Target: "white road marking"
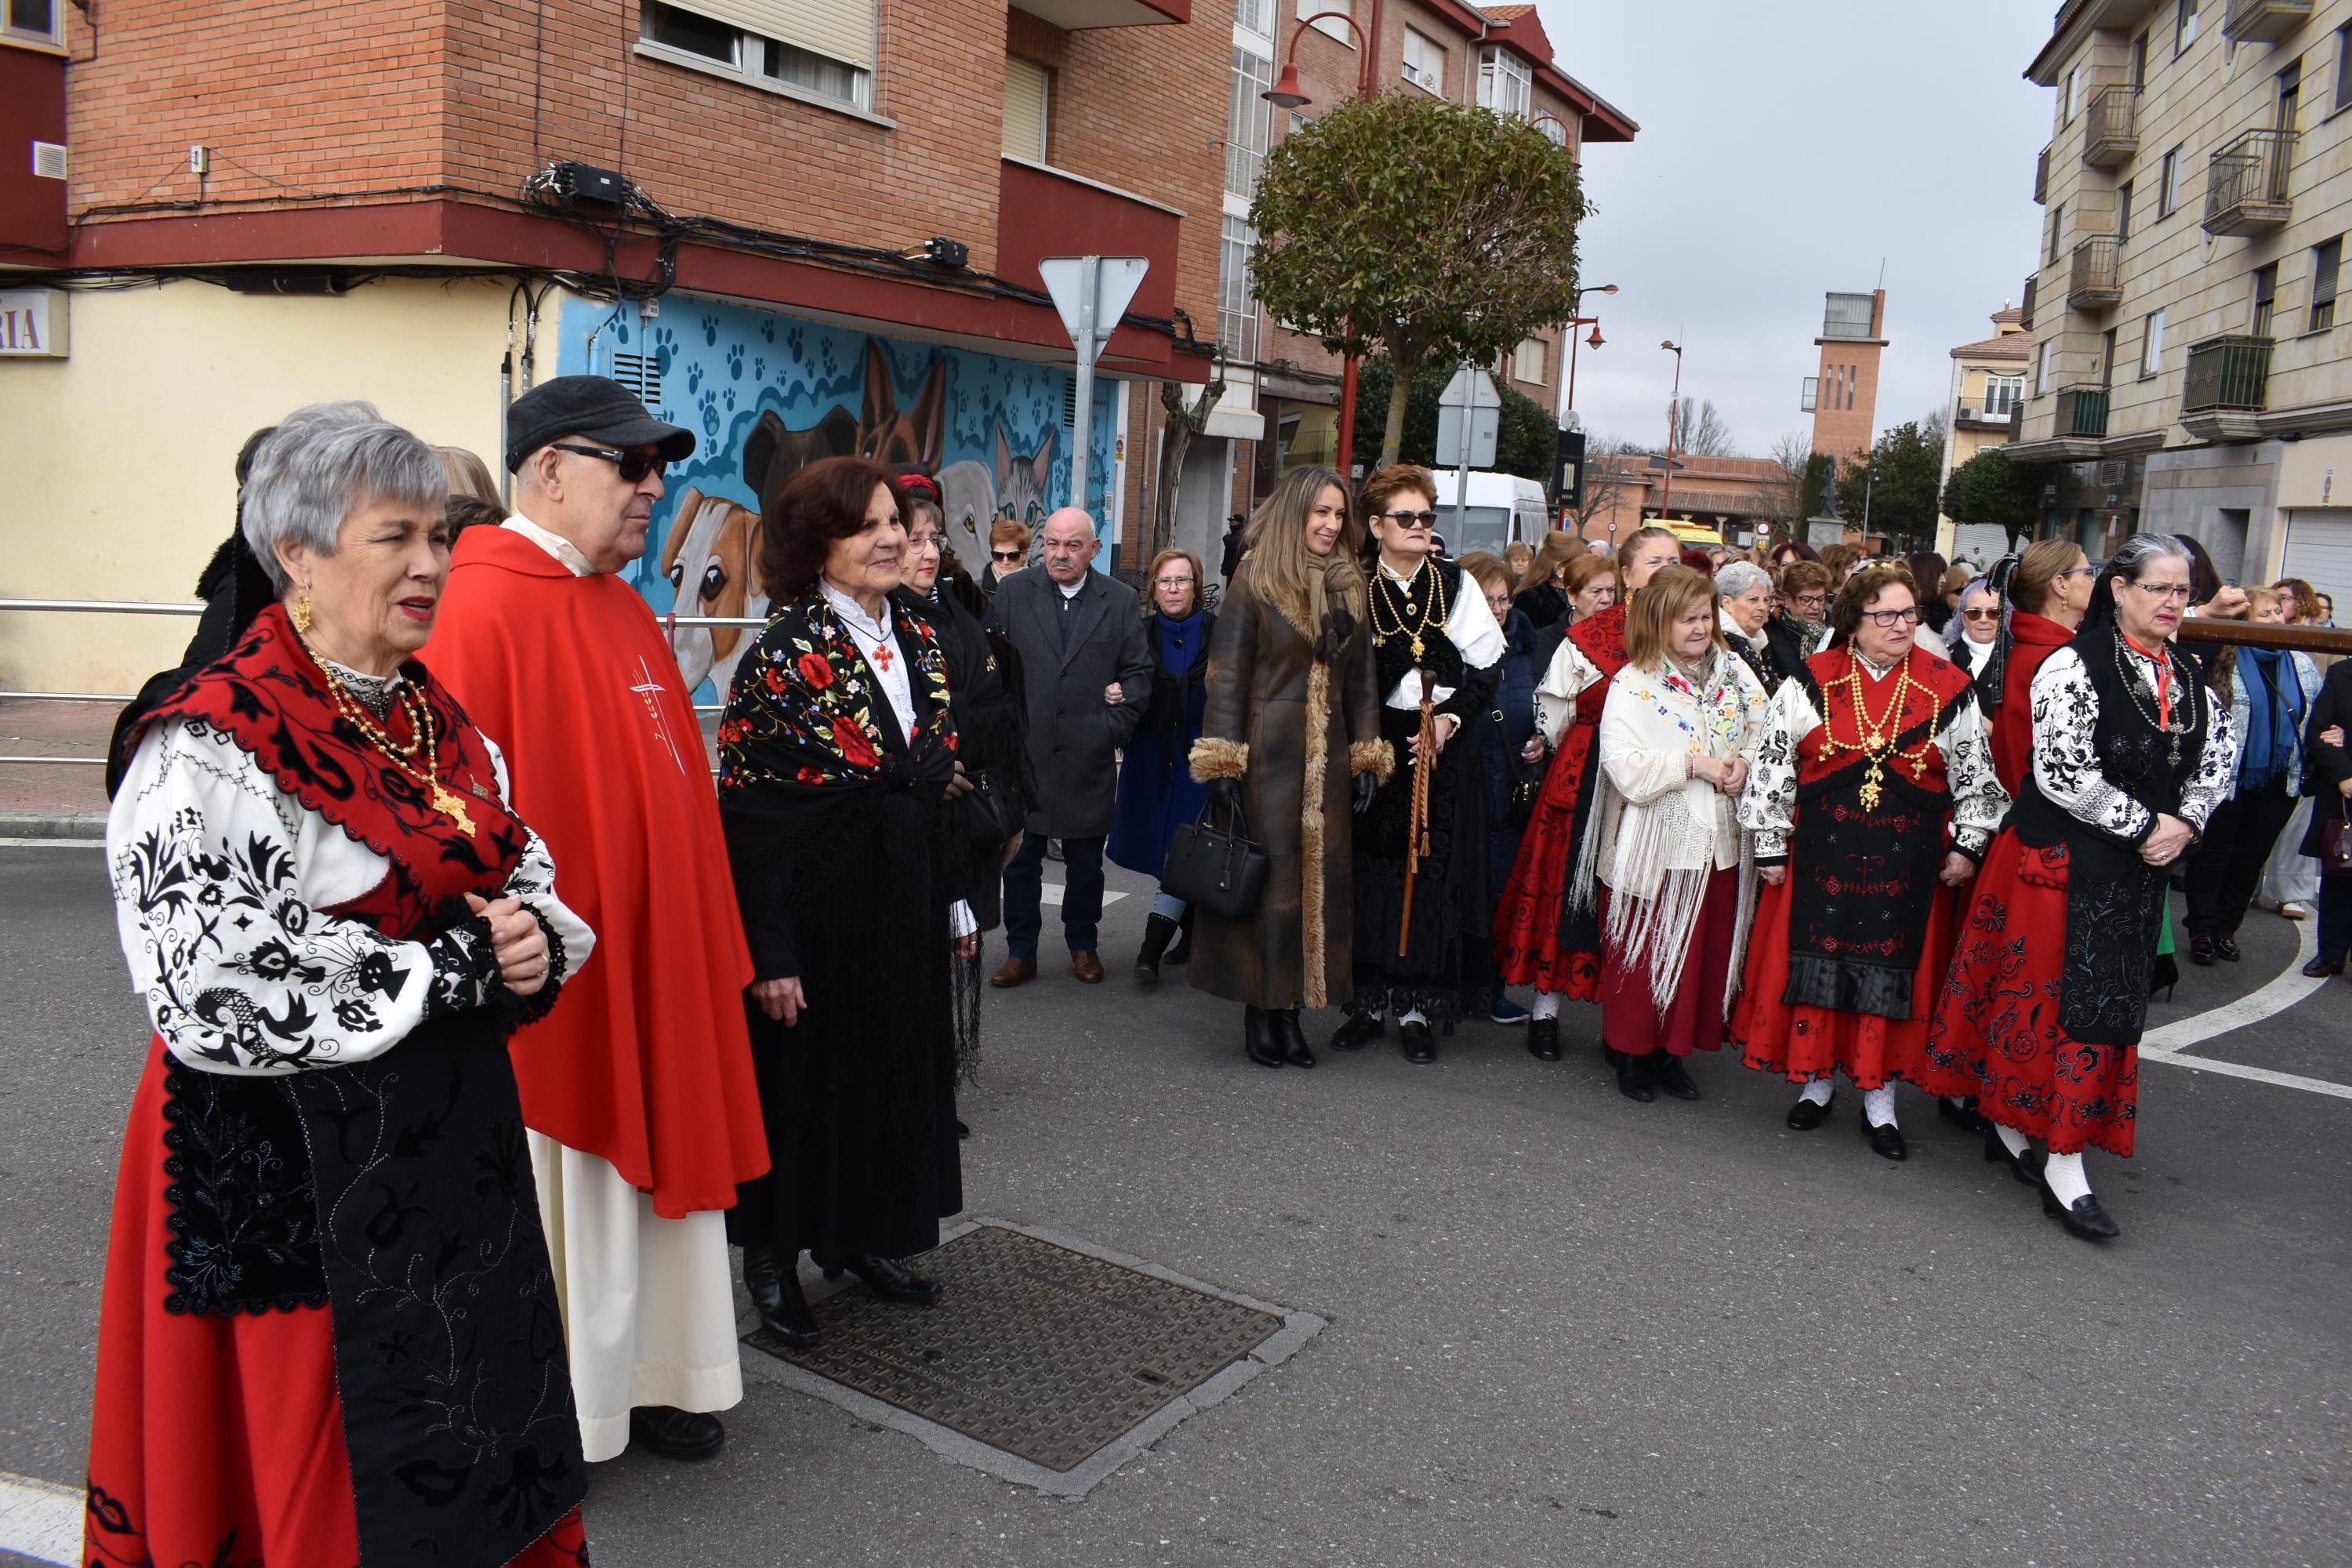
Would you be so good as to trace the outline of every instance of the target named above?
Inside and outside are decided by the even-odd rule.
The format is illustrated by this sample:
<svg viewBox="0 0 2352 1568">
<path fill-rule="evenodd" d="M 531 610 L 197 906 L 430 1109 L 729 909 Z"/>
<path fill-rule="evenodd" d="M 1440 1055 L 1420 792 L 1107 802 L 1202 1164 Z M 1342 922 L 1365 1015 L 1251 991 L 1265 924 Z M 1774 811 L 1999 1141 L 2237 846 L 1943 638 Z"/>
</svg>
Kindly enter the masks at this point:
<svg viewBox="0 0 2352 1568">
<path fill-rule="evenodd" d="M 2151 1031 L 2141 1041 L 2139 1053 L 2142 1062 L 2161 1063 L 2352 1100 L 2352 1086 L 2239 1063 L 2181 1054 L 2187 1047 L 2265 1020 L 2298 1004 L 2331 983 L 2327 978 L 2311 979 L 2299 973 L 2302 965 L 2316 954 L 2316 920 L 2297 922 L 2299 948 L 2284 972 L 2244 997 Z"/>
<path fill-rule="evenodd" d="M 0 1549 L 67 1568 L 79 1563 L 84 1508 L 82 1493 L 77 1489 L 5 1472 L 0 1472 Z"/>
<path fill-rule="evenodd" d="M 1065 889 L 1061 884 L 1045 883 L 1041 890 L 1041 903 L 1059 908 L 1063 901 Z M 1126 897 L 1126 893 L 1119 891 L 1106 890 L 1102 896 L 1102 904 L 1106 907 Z"/>
<path fill-rule="evenodd" d="M 2236 1063 L 2184 1055 L 2163 1055 L 2146 1059 L 2186 1067 L 2194 1070 L 2210 1072 L 2352 1100 L 2352 1086 Z"/>
<path fill-rule="evenodd" d="M 21 837 L 0 837 L 0 847 L 104 847 L 103 838 Z"/>
</svg>

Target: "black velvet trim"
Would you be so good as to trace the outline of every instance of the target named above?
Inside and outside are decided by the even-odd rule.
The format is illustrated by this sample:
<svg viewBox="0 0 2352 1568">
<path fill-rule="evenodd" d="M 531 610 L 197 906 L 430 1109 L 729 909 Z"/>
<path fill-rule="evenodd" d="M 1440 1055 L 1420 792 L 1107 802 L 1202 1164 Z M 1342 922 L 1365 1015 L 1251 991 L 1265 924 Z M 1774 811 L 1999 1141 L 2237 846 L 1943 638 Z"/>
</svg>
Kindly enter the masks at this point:
<svg viewBox="0 0 2352 1568">
<path fill-rule="evenodd" d="M 1785 1004 L 1906 1021 L 1912 1019 L 1915 972 L 1885 966 L 1861 964 L 1793 951 L 1790 955 L 1788 979 L 1782 999 Z"/>
<path fill-rule="evenodd" d="M 210 1073 L 183 1068 L 174 1060 L 166 1062 L 163 1101 L 167 1217 L 166 1311 L 185 1315 L 257 1314 L 327 1305 L 328 1295 L 315 1204 L 312 1168 L 299 1117 L 279 1078 Z"/>
</svg>

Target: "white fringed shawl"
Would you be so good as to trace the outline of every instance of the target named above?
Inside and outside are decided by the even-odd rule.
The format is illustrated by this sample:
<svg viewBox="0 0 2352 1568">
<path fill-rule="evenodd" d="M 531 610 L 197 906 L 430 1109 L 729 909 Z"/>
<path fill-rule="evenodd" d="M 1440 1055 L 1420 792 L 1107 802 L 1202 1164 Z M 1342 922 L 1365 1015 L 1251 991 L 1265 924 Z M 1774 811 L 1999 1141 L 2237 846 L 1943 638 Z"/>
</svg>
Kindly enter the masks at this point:
<svg viewBox="0 0 2352 1568">
<path fill-rule="evenodd" d="M 1742 659 L 1717 652 L 1708 670 L 1696 683 L 1675 671 L 1625 667 L 1613 678 L 1600 727 L 1596 831 L 1588 832 L 1583 855 L 1612 893 L 1602 936 L 1613 951 L 1647 968 L 1660 1011 L 1672 1005 L 1712 872 L 1737 865 L 1740 872 L 1731 971 L 1735 983 L 1725 989 L 1726 1016 L 1738 989 L 1757 883 L 1751 837 L 1738 825 L 1735 798 L 1692 776 L 1687 763 L 1694 753 L 1752 759 L 1765 734 L 1769 698 Z"/>
</svg>

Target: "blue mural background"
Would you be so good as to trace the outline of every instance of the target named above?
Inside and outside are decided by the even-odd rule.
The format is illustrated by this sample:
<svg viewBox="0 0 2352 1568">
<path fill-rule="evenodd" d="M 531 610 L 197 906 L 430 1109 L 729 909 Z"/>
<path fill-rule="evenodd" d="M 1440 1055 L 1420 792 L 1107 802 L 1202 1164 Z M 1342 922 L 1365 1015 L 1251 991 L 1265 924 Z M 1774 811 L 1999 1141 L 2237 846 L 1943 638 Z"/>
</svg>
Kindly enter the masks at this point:
<svg viewBox="0 0 2352 1568">
<path fill-rule="evenodd" d="M 764 413 L 775 413 L 786 432 L 811 432 L 838 408 L 858 423 L 860 442 L 871 438 L 869 379 L 878 365 L 889 383 L 881 408 L 900 417 L 915 413 L 936 376 L 940 378 L 938 451 L 914 458 L 940 478 L 949 503 L 950 541 L 973 575 L 984 566 L 986 527 L 994 515 L 1014 515 L 1034 525 L 1070 494 L 1069 369 L 935 345 L 906 342 L 744 307 L 673 295 L 663 300 L 658 316 L 640 321 L 635 306 L 568 299 L 558 316 L 558 374 L 625 374 L 642 355 L 649 404 L 660 417 L 695 431 L 698 451 L 666 475 L 666 494 L 655 509 L 647 552 L 625 574 L 656 613 L 721 613 L 707 595 L 678 604 L 683 586 L 746 574 L 743 562 L 717 564 L 726 547 L 701 538 L 722 531 L 719 507 L 697 524 L 709 500 L 757 513 L 760 490 L 745 475 L 745 446 Z M 672 638 L 700 703 L 724 700 L 719 687 L 748 640 L 721 633 L 696 638 L 681 628 Z M 1114 383 L 1100 379 L 1095 389 L 1090 443 L 1094 449 L 1088 510 L 1102 519 L 1117 438 Z M 766 600 L 753 589 L 726 598 L 724 614 L 764 615 Z M 694 530 L 686 561 L 671 560 L 673 530 Z M 1040 485 L 1038 461 L 1050 434 L 1054 446 Z M 1096 564 L 1107 570 L 1111 552 L 1106 547 Z M 691 492 L 698 516 L 684 515 Z"/>
</svg>

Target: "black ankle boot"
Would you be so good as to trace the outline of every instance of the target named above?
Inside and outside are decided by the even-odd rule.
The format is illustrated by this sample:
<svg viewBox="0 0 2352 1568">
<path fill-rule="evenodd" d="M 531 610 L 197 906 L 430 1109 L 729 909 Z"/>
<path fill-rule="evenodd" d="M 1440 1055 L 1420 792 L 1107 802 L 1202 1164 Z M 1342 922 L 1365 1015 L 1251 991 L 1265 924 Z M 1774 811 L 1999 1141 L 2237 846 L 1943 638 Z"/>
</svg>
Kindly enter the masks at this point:
<svg viewBox="0 0 2352 1568">
<path fill-rule="evenodd" d="M 1244 1036 L 1245 1054 L 1249 1060 L 1262 1067 L 1279 1068 L 1286 1064 L 1281 1045 L 1276 1037 L 1272 1014 L 1266 1010 L 1244 1005 Z"/>
<path fill-rule="evenodd" d="M 1655 1073 L 1650 1055 L 1634 1056 L 1612 1051 L 1621 1093 L 1629 1099 L 1642 1102 L 1653 1102 L 1655 1098 Z"/>
<path fill-rule="evenodd" d="M 1303 1034 L 1298 1008 L 1269 1010 L 1268 1014 L 1274 1040 L 1287 1065 L 1302 1068 L 1314 1068 L 1318 1063 Z"/>
<path fill-rule="evenodd" d="M 1189 905 L 1178 923 L 1178 935 L 1176 941 L 1167 951 L 1163 962 L 1170 964 L 1182 965 L 1188 963 L 1192 942 L 1194 911 Z"/>
<path fill-rule="evenodd" d="M 1146 984 L 1155 983 L 1159 978 L 1163 957 L 1179 930 L 1178 921 L 1154 912 L 1148 917 L 1147 926 L 1134 967 L 1136 977 Z"/>
<path fill-rule="evenodd" d="M 795 1261 L 789 1266 L 774 1247 L 747 1246 L 744 1249 L 744 1280 L 761 1327 L 791 1349 L 808 1349 L 820 1342 L 821 1333 L 799 1284 Z"/>
</svg>

